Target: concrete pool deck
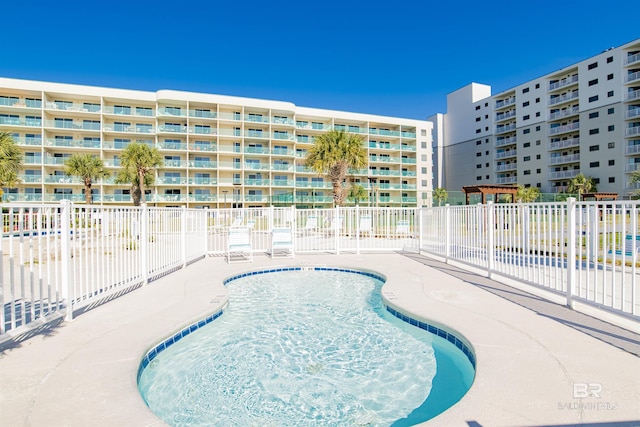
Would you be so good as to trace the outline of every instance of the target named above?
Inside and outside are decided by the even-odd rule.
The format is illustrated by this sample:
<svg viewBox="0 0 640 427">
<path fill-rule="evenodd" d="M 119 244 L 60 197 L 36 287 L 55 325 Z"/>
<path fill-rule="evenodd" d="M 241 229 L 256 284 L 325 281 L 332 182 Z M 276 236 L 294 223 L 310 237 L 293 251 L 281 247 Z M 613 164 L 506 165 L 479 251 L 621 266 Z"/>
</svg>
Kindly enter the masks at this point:
<svg viewBox="0 0 640 427">
<path fill-rule="evenodd" d="M 382 291 L 396 307 L 419 318 L 434 320 L 456 330 L 473 344 L 477 360 L 476 378 L 472 387 L 459 403 L 424 425 L 445 426 L 560 426 L 594 423 L 601 425 L 640 425 L 640 358 L 633 354 L 640 341 L 636 334 L 627 335 L 620 341 L 629 344 L 616 346 L 570 327 L 561 305 L 554 313 L 541 315 L 540 310 L 527 308 L 526 301 L 514 303 L 488 289 L 489 280 L 468 273 L 464 276 L 449 266 L 420 256 L 387 253 L 359 255 L 300 255 L 293 259 L 272 259 L 257 255 L 252 263 L 227 264 L 222 257 L 206 258 L 105 304 L 84 312 L 72 322 L 47 325 L 27 340 L 5 343 L 5 350 L 0 355 L 0 424 L 10 426 L 141 426 L 164 425 L 145 405 L 137 390 L 136 375 L 140 361 L 148 349 L 179 329 L 217 310 L 225 304 L 227 293 L 221 280 L 239 272 L 283 265 L 322 265 L 368 269 L 384 274 L 388 279 Z M 540 298 L 524 295 L 534 303 Z"/>
</svg>

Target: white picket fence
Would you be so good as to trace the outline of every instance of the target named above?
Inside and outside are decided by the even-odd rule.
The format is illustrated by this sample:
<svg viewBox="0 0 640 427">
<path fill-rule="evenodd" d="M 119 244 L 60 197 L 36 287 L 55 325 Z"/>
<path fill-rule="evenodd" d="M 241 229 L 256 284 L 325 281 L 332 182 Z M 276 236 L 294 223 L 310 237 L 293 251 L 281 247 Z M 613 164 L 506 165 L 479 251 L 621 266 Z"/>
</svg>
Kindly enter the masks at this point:
<svg viewBox="0 0 640 427">
<path fill-rule="evenodd" d="M 18 332 L 34 321 L 41 321 L 53 314 L 63 314 L 70 320 L 78 309 L 99 304 L 169 273 L 205 256 L 225 256 L 227 249 L 227 235 L 229 227 L 247 227 L 251 229 L 251 245 L 255 254 L 268 254 L 271 246 L 271 229 L 290 228 L 294 237 L 294 249 L 297 254 L 419 251 L 485 271 L 488 276 L 504 276 L 563 295 L 570 306 L 575 300 L 640 320 L 638 269 L 638 202 L 577 203 L 571 200 L 565 203 L 505 204 L 427 208 L 387 208 L 355 207 L 330 209 L 258 208 L 208 210 L 177 208 L 75 206 L 67 201 L 54 205 L 3 205 L 0 277 L 0 335 Z"/>
</svg>

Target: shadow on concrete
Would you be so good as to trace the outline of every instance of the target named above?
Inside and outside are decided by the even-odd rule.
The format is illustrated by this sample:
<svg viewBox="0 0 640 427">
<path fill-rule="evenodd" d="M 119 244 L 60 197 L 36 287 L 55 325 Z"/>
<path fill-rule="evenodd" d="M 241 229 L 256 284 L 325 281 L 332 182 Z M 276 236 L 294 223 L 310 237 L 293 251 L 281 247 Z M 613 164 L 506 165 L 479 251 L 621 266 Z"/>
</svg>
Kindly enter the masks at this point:
<svg viewBox="0 0 640 427">
<path fill-rule="evenodd" d="M 559 424 L 555 424 L 535 425 L 527 426 L 523 425 L 522 427 L 640 427 L 640 419 L 630 421 L 608 422 L 584 423 Z M 468 427 L 484 427 L 484 425 L 476 421 L 467 421 Z"/>
</svg>

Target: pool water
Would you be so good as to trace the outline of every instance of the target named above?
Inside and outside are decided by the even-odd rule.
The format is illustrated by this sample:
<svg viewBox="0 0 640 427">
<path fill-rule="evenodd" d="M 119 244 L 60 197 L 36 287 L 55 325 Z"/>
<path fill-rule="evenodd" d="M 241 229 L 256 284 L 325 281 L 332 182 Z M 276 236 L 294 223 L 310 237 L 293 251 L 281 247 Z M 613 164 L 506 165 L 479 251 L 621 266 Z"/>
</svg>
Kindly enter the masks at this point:
<svg viewBox="0 0 640 427">
<path fill-rule="evenodd" d="M 397 319 L 385 310 L 380 295 L 381 281 L 364 275 L 337 271 L 286 271 L 245 277 L 229 282 L 230 303 L 223 316 L 161 352 L 142 372 L 139 379 L 139 389 L 150 409 L 169 425 L 178 426 L 361 426 L 412 425 L 430 419 L 459 400 L 473 382 L 474 370 L 467 358 L 450 342 Z"/>
</svg>

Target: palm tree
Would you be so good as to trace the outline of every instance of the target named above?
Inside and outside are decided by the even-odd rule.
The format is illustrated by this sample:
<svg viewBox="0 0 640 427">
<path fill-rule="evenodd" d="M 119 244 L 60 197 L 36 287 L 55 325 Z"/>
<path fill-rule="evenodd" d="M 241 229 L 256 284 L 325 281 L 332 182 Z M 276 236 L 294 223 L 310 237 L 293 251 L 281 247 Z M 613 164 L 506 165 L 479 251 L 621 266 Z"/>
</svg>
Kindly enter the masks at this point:
<svg viewBox="0 0 640 427">
<path fill-rule="evenodd" d="M 584 193 L 588 193 L 592 191 L 597 191 L 596 185 L 592 177 L 587 177 L 582 172 L 569 181 L 567 188 L 568 193 L 578 193 L 578 200 L 581 200 L 581 195 Z"/>
<path fill-rule="evenodd" d="M 640 169 L 634 171 L 630 174 L 630 178 L 629 183 L 631 184 L 635 184 L 640 182 Z M 633 192 L 633 196 L 638 197 L 640 197 L 640 189 L 638 189 Z"/>
<path fill-rule="evenodd" d="M 535 187 L 525 187 L 522 185 L 518 185 L 516 196 L 516 201 L 523 203 L 531 203 L 536 201 L 540 194 L 539 188 Z"/>
<path fill-rule="evenodd" d="M 22 164 L 23 156 L 20 149 L 17 146 L 11 133 L 7 132 L 0 132 L 0 201 L 1 201 L 3 193 L 2 187 L 13 185 L 18 181 L 18 173 L 22 168 Z"/>
<path fill-rule="evenodd" d="M 442 202 L 446 202 L 448 198 L 448 192 L 443 188 L 439 187 L 434 190 L 433 195 L 434 200 L 438 201 L 438 206 L 442 206 Z"/>
<path fill-rule="evenodd" d="M 122 151 L 121 158 L 121 163 L 123 170 L 119 172 L 116 178 L 116 183 L 131 183 L 132 187 L 132 195 L 134 206 L 139 206 L 145 193 L 145 186 L 152 185 L 154 181 L 153 171 L 155 167 L 162 167 L 162 158 L 158 149 L 137 141 L 130 144 Z"/>
<path fill-rule="evenodd" d="M 348 198 L 354 200 L 356 204 L 357 205 L 358 205 L 360 200 L 363 200 L 367 198 L 367 192 L 363 186 L 359 184 L 352 184 L 349 190 Z"/>
<path fill-rule="evenodd" d="M 337 206 L 341 206 L 347 195 L 348 188 L 346 180 L 349 169 L 361 169 L 367 166 L 367 155 L 364 145 L 364 139 L 359 135 L 348 133 L 343 130 L 335 130 L 335 129 L 317 137 L 313 145 L 310 149 L 305 160 L 305 166 L 319 174 L 324 174 L 331 180 L 332 184 L 334 203 Z"/>
<path fill-rule="evenodd" d="M 64 171 L 66 175 L 79 177 L 82 181 L 84 186 L 85 202 L 88 205 L 92 203 L 92 198 L 91 189 L 93 182 L 101 178 L 106 178 L 110 176 L 110 173 L 105 169 L 103 161 L 97 157 L 91 154 L 85 154 L 77 153 L 68 158 L 65 162 L 64 167 Z"/>
</svg>

